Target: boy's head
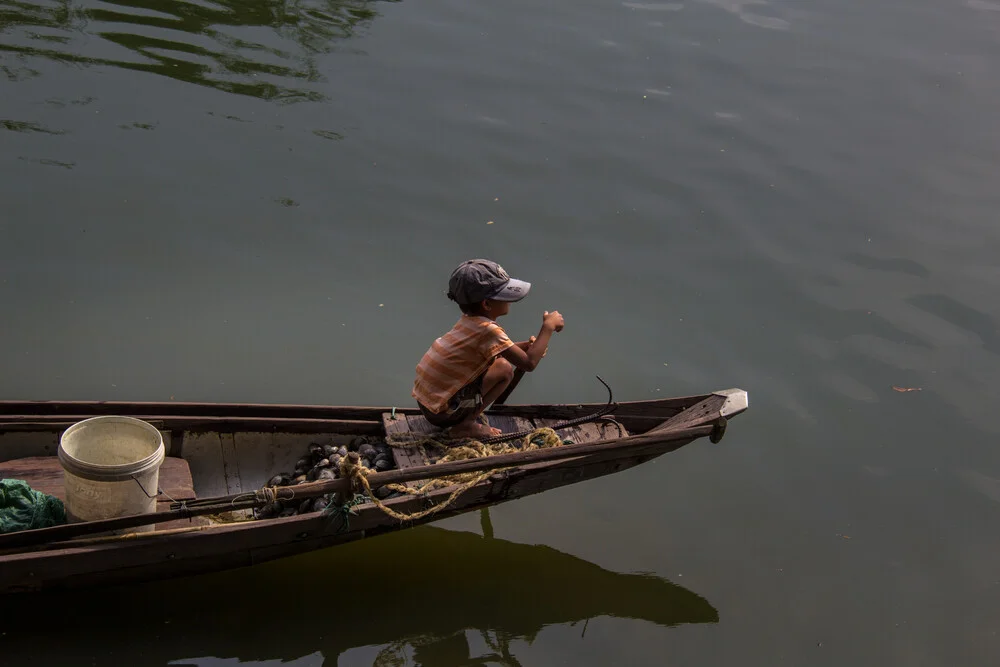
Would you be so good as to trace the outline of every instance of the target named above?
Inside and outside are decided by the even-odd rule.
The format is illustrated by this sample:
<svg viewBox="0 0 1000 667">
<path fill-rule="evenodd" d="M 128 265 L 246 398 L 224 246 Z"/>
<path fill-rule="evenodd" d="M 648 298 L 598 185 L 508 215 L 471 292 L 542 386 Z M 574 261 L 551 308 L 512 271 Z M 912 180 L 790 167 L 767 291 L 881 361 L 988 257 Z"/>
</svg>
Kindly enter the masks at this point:
<svg viewBox="0 0 1000 667">
<path fill-rule="evenodd" d="M 483 301 L 517 302 L 526 296 L 531 287 L 530 283 L 511 278 L 499 264 L 485 259 L 466 260 L 454 270 L 449 281 L 448 297 L 456 302 L 465 313 L 477 314 Z"/>
</svg>

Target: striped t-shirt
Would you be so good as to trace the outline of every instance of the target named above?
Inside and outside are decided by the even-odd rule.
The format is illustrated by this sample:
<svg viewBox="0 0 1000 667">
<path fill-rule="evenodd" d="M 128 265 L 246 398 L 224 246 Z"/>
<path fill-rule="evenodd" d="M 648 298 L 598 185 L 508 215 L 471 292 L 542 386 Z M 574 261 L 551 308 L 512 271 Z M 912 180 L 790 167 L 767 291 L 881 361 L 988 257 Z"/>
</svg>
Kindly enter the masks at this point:
<svg viewBox="0 0 1000 667">
<path fill-rule="evenodd" d="M 450 331 L 435 340 L 416 367 L 416 376 L 412 396 L 432 412 L 436 413 L 444 411 L 450 399 L 462 388 L 479 376 L 490 364 L 494 358 L 514 344 L 500 325 L 486 317 L 463 315 Z"/>
</svg>

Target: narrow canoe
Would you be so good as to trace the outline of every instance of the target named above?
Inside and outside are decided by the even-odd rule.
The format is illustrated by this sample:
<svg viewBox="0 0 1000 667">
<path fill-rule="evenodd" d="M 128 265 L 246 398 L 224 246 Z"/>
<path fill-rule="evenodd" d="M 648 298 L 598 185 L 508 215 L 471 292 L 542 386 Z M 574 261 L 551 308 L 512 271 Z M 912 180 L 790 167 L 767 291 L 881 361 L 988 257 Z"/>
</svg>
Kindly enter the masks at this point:
<svg viewBox="0 0 1000 667">
<path fill-rule="evenodd" d="M 747 392 L 735 389 L 696 396 L 615 404 L 613 412 L 599 420 L 559 430 L 559 436 L 585 448 L 579 456 L 508 466 L 465 491 L 442 510 L 418 520 L 399 521 L 369 502 L 357 505 L 350 516 L 313 512 L 282 518 L 237 521 L 200 517 L 157 522 L 154 531 L 106 537 L 89 536 L 32 546 L 4 547 L 0 552 L 0 592 L 9 593 L 132 582 L 236 568 L 332 546 L 461 514 L 634 467 L 706 436 L 718 442 L 729 420 L 748 408 Z M 165 512 L 178 503 L 257 491 L 276 473 L 291 470 L 311 443 L 346 443 L 356 437 L 430 433 L 431 428 L 415 409 L 245 404 L 0 401 L 0 478 L 21 478 L 37 489 L 63 498 L 62 472 L 56 455 L 61 432 L 80 420 L 101 415 L 133 416 L 149 422 L 162 431 L 167 454 L 158 482 L 163 496 L 157 510 Z M 490 423 L 508 434 L 585 417 L 603 409 L 601 404 L 497 405 L 488 412 Z M 445 487 L 420 496 L 398 496 L 384 502 L 395 511 L 407 515 L 444 501 L 454 489 Z M 393 449 L 398 471 L 428 464 L 425 451 Z"/>
</svg>

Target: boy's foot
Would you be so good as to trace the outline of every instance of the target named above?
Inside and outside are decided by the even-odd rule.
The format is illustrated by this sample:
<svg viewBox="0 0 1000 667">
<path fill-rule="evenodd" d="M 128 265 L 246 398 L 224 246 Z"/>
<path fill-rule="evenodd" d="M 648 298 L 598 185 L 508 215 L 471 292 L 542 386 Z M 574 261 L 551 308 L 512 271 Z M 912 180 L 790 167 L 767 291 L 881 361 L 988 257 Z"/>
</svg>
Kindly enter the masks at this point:
<svg viewBox="0 0 1000 667">
<path fill-rule="evenodd" d="M 448 436 L 455 438 L 487 438 L 502 434 L 500 429 L 490 427 L 474 420 L 473 422 L 463 423 L 455 425 L 448 430 Z"/>
</svg>

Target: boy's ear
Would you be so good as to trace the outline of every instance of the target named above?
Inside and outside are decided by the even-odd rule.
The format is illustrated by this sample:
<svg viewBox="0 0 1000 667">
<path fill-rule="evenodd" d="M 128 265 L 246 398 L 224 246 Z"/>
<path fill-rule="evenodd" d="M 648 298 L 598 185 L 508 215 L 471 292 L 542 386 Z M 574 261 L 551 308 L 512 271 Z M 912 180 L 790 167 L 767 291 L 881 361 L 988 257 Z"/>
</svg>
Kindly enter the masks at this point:
<svg viewBox="0 0 1000 667">
<path fill-rule="evenodd" d="M 487 312 L 491 309 L 489 304 L 489 300 L 484 300 L 480 303 L 480 307 L 482 311 Z"/>
</svg>

